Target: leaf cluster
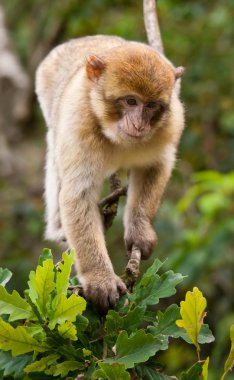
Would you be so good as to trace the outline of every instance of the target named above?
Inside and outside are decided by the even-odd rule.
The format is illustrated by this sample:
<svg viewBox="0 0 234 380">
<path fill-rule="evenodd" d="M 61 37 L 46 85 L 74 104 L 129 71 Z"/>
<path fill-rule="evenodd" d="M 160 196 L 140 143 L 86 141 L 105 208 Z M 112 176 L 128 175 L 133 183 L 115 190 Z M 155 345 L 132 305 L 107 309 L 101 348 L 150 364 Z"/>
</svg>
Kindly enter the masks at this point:
<svg viewBox="0 0 234 380">
<path fill-rule="evenodd" d="M 181 308 L 174 303 L 161 312 L 158 307 L 160 300 L 175 294 L 177 285 L 183 280 L 183 275 L 170 271 L 160 274 L 158 272 L 163 264 L 157 259 L 145 273 L 132 292 L 121 298 L 115 310 L 109 310 L 105 316 L 97 313 L 79 294 L 79 287 L 75 279 L 70 279 L 70 274 L 74 259 L 74 251 L 63 253 L 61 262 L 54 266 L 51 250 L 44 250 L 36 270 L 30 272 L 28 286 L 22 298 L 15 289 L 11 295 L 4 287 L 12 274 L 6 270 L 0 272 L 0 328 L 0 378 L 29 380 L 38 379 L 75 379 L 79 374 L 83 379 L 116 380 L 142 379 L 149 380 L 166 380 L 172 379 L 164 373 L 158 359 L 158 352 L 168 350 L 170 339 L 181 338 L 195 346 L 200 356 L 200 344 L 212 342 L 214 338 L 207 325 L 202 324 L 205 314 L 206 300 L 197 288 L 187 293 L 185 301 L 181 301 Z M 180 380 L 195 379 L 207 380 L 209 357 L 204 363 L 199 360 L 195 365 L 181 375 Z M 233 346 L 226 363 L 224 377 L 233 365 Z"/>
</svg>

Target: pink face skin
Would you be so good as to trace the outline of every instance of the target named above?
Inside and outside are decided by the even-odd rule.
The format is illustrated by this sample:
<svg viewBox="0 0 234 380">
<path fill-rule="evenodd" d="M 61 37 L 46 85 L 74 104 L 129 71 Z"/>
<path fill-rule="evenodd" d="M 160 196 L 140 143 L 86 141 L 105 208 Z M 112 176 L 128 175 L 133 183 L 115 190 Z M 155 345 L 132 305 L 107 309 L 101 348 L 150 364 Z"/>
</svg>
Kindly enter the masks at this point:
<svg viewBox="0 0 234 380">
<path fill-rule="evenodd" d="M 122 110 L 122 115 L 123 115 L 118 124 L 118 127 L 126 134 L 131 137 L 138 138 L 142 138 L 146 136 L 151 130 L 151 121 L 161 114 L 165 107 L 160 101 L 148 101 L 144 102 L 138 97 L 134 95 L 130 95 L 125 97 L 118 100 Z"/>
</svg>

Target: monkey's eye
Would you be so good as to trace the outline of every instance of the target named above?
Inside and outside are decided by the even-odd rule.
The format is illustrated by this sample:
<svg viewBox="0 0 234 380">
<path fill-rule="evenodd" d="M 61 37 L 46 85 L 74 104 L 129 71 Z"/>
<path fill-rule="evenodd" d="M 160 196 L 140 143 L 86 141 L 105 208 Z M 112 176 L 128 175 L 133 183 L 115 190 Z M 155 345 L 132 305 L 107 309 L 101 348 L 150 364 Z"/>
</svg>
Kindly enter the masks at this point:
<svg viewBox="0 0 234 380">
<path fill-rule="evenodd" d="M 137 100 L 133 97 L 129 97 L 125 99 L 126 103 L 130 106 L 136 106 L 137 104 Z"/>
<path fill-rule="evenodd" d="M 147 108 L 154 109 L 161 107 L 160 106 L 157 102 L 153 101 L 149 101 L 151 102 L 147 102 L 146 105 Z"/>
</svg>

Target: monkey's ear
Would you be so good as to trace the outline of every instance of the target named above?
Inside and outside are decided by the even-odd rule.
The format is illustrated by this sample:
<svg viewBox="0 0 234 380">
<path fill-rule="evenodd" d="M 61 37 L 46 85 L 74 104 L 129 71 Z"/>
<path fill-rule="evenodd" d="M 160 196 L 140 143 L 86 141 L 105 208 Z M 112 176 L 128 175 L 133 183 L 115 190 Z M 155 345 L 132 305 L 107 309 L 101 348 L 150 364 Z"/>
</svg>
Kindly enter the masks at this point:
<svg viewBox="0 0 234 380">
<path fill-rule="evenodd" d="M 185 68 L 182 66 L 178 66 L 180 67 L 175 68 L 175 78 L 177 79 L 182 77 L 185 71 Z"/>
<path fill-rule="evenodd" d="M 96 81 L 99 77 L 103 71 L 106 65 L 102 58 L 99 57 L 94 55 L 92 55 L 87 58 L 86 69 L 87 77 L 92 81 Z"/>
</svg>

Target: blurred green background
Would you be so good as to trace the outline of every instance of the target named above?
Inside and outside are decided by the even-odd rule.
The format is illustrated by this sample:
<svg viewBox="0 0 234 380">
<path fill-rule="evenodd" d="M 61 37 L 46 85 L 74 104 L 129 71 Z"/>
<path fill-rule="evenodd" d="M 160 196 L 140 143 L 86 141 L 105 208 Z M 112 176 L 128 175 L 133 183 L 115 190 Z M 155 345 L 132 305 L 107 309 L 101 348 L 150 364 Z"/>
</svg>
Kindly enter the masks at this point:
<svg viewBox="0 0 234 380">
<path fill-rule="evenodd" d="M 179 303 L 187 290 L 197 285 L 208 299 L 208 314 L 206 319 L 216 336 L 216 342 L 203 350 L 205 354 L 211 355 L 211 380 L 218 379 L 229 348 L 228 338 L 230 326 L 234 319 L 234 139 L 234 0 L 197 1 L 161 0 L 158 5 L 158 13 L 166 55 L 176 65 L 184 65 L 186 69 L 182 85 L 182 97 L 186 110 L 187 126 L 180 145 L 177 164 L 155 222 L 159 240 L 154 256 L 166 261 L 165 266 L 187 276 L 174 301 Z M 52 247 L 56 256 L 60 257 L 61 249 L 53 243 L 43 241 L 43 172 L 45 148 L 45 126 L 34 93 L 34 75 L 36 67 L 53 46 L 72 38 L 100 33 L 118 35 L 130 39 L 146 41 L 143 19 L 142 0 L 65 0 L 55 1 L 39 0 L 2 0 L 0 11 L 0 62 L 6 68 L 0 68 L 0 264 L 14 271 L 12 286 L 20 290 L 25 286 L 29 270 L 33 268 L 43 247 Z M 123 199 L 114 225 L 107 234 L 108 247 L 117 272 L 121 273 L 126 262 L 123 240 L 122 216 L 124 205 Z M 180 369 L 190 365 L 196 354 L 192 349 L 176 342 L 162 358 L 169 374 L 174 374 Z M 22 76 L 21 85 L 11 78 L 6 53 L 8 49 L 17 59 L 17 64 Z M 9 37 L 4 36 L 5 26 Z M 2 17 L 5 13 L 5 25 Z"/>
</svg>

